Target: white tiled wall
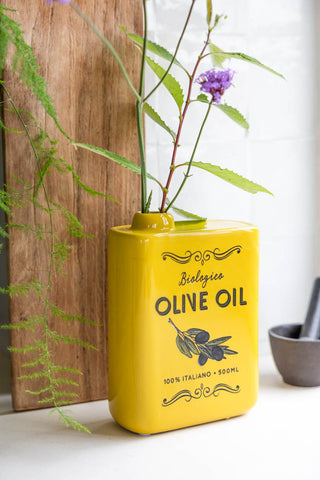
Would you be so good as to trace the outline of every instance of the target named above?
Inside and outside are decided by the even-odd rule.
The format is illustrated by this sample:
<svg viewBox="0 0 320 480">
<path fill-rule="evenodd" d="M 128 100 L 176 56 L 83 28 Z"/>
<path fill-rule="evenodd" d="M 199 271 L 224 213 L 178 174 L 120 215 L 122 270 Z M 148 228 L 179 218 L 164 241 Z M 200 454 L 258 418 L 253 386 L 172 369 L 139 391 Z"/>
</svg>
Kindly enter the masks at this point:
<svg viewBox="0 0 320 480">
<path fill-rule="evenodd" d="M 274 193 L 274 197 L 263 194 L 251 195 L 201 171 L 195 171 L 176 205 L 210 218 L 226 218 L 239 219 L 257 224 L 260 228 L 261 242 L 260 303 L 260 336 L 262 349 L 267 349 L 267 329 L 274 324 L 303 321 L 314 275 L 316 270 L 314 266 L 315 168 L 314 161 L 315 105 L 315 53 L 314 26 L 315 0 L 216 0 L 214 4 L 215 12 L 228 14 L 228 18 L 214 35 L 213 41 L 225 50 L 245 52 L 286 75 L 285 81 L 263 70 L 243 62 L 233 61 L 229 66 L 235 70 L 234 85 L 225 95 L 225 101 L 240 110 L 248 120 L 251 129 L 248 134 L 216 109 L 206 126 L 196 160 L 210 162 L 235 171 L 263 185 Z M 151 39 L 173 50 L 190 2 L 186 0 L 153 0 L 148 2 Z M 160 127 L 147 122 L 147 154 L 149 171 L 164 181 L 170 159 L 170 138 Z M 206 30 L 205 13 L 206 0 L 197 0 L 193 18 L 178 57 L 190 69 L 202 46 Z M 190 112 L 181 141 L 178 161 L 187 161 L 206 106 L 195 104 L 190 106 Z M 177 126 L 177 108 L 164 90 L 152 99 L 153 105 L 172 127 Z M 175 70 L 175 76 L 186 86 L 183 72 Z M 204 61 L 200 72 L 211 68 L 210 59 Z M 152 74 L 147 74 L 148 85 L 153 85 Z M 160 199 L 154 190 L 154 208 Z M 193 91 L 198 94 L 197 85 Z M 173 187 L 179 184 L 175 181 Z"/>
</svg>

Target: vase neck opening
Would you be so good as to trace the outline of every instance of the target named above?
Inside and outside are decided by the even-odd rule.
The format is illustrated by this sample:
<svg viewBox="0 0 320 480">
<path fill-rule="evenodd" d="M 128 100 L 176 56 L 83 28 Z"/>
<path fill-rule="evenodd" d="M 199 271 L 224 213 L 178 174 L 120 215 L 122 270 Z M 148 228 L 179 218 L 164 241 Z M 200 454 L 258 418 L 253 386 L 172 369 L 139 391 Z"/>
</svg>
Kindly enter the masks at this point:
<svg viewBox="0 0 320 480">
<path fill-rule="evenodd" d="M 155 232 L 166 232 L 171 231 L 175 229 L 175 224 L 172 214 L 155 212 L 145 213 L 138 212 L 133 216 L 132 227 L 131 225 L 132 230 L 149 230 Z"/>
</svg>

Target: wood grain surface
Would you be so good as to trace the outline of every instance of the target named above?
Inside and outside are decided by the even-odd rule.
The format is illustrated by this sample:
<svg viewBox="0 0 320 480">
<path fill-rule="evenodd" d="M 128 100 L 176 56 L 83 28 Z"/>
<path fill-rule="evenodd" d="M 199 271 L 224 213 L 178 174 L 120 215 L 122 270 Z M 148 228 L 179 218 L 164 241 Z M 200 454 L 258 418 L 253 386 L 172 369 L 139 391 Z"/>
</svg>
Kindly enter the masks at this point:
<svg viewBox="0 0 320 480">
<path fill-rule="evenodd" d="M 113 196 L 122 204 L 113 203 L 103 198 L 92 197 L 75 184 L 71 175 L 51 172 L 46 182 L 49 197 L 74 213 L 83 224 L 85 233 L 95 237 L 75 240 L 67 233 L 63 216 L 58 214 L 54 215 L 54 227 L 61 239 L 74 245 L 70 257 L 63 268 L 65 275 L 54 272 L 51 294 L 51 301 L 68 313 L 84 316 L 103 326 L 96 327 L 78 322 L 67 323 L 54 317 L 50 317 L 50 328 L 61 334 L 77 337 L 96 346 L 98 351 L 91 350 L 71 344 L 51 347 L 55 363 L 81 370 L 80 388 L 75 390 L 79 395 L 78 401 L 104 399 L 107 395 L 107 336 L 106 329 L 107 307 L 106 303 L 107 267 L 106 263 L 107 233 L 111 226 L 131 223 L 132 216 L 140 207 L 139 190 L 140 180 L 138 176 L 103 158 L 86 151 L 72 147 L 62 136 L 36 99 L 20 82 L 17 75 L 12 75 L 7 68 L 4 75 L 8 90 L 19 108 L 30 111 L 54 139 L 59 139 L 58 154 L 73 166 L 82 180 L 95 189 Z M 56 3 L 49 8 L 43 0 L 4 0 L 3 4 L 18 11 L 10 15 L 21 23 L 27 42 L 33 47 L 53 98 L 60 123 L 75 141 L 84 142 L 111 150 L 138 163 L 138 144 L 135 126 L 134 98 L 127 86 L 115 61 L 92 32 L 70 7 Z M 138 88 L 139 53 L 117 26 L 124 25 L 128 30 L 142 34 L 142 16 L 139 0 L 77 0 L 78 5 L 116 47 L 134 84 Z M 38 280 L 46 284 L 48 273 L 48 255 L 49 241 L 36 241 L 34 234 L 11 228 L 9 242 L 9 281 L 13 284 Z M 5 137 L 5 153 L 6 183 L 13 188 L 21 189 L 21 183 L 17 182 L 16 176 L 33 185 L 36 174 L 36 163 L 25 136 L 6 132 Z M 42 397 L 26 393 L 27 389 L 36 390 L 44 387 L 47 379 L 25 380 L 17 377 L 33 372 L 32 368 L 21 368 L 22 363 L 32 360 L 32 354 L 13 353 L 12 358 L 12 377 L 13 405 L 16 410 L 39 408 L 37 401 Z M 43 307 L 35 295 L 31 294 L 27 297 L 21 295 L 10 299 L 10 320 L 12 324 L 39 313 Z M 30 203 L 28 207 L 14 208 L 14 222 L 27 224 L 35 228 L 38 223 L 48 228 L 48 216 Z M 11 335 L 12 347 L 19 347 L 30 344 L 34 339 L 34 334 L 27 330 L 13 331 Z M 6 122 L 11 126 L 19 126 L 12 114 L 6 111 Z"/>
</svg>

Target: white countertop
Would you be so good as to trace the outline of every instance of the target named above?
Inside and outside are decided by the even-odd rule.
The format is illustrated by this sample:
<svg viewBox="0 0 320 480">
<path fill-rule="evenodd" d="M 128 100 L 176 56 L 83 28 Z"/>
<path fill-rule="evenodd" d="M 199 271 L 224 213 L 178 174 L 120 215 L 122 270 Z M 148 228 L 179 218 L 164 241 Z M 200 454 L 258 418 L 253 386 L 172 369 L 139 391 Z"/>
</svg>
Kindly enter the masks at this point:
<svg viewBox="0 0 320 480">
<path fill-rule="evenodd" d="M 115 424 L 109 413 L 107 400 L 71 406 L 75 418 L 91 430 L 91 435 L 67 429 L 57 421 L 57 417 L 48 415 L 50 409 L 18 413 L 12 413 L 10 395 L 0 388 L 0 479 L 9 480 L 68 479 L 117 480 L 121 479 L 140 480 L 176 479 L 253 480 L 304 480 L 320 478 L 319 444 L 320 428 L 320 387 L 310 388 L 292 387 L 282 382 L 269 355 L 264 355 L 260 362 L 260 393 L 257 405 L 244 416 L 222 421 L 151 436 L 140 436 L 126 431 Z"/>
</svg>

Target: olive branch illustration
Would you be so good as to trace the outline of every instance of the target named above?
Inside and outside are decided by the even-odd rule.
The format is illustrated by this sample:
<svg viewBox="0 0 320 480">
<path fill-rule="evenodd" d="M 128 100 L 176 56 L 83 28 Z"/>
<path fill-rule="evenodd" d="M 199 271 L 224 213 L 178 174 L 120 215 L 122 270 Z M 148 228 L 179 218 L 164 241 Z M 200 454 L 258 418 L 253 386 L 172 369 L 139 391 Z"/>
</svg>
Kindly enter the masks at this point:
<svg viewBox="0 0 320 480">
<path fill-rule="evenodd" d="M 189 358 L 193 358 L 193 354 L 198 356 L 198 364 L 201 366 L 205 365 L 208 359 L 211 359 L 216 361 L 220 361 L 227 358 L 226 355 L 233 355 L 238 354 L 238 352 L 230 349 L 229 346 L 221 345 L 233 337 L 229 336 L 222 337 L 210 340 L 210 333 L 204 330 L 197 328 L 191 328 L 186 331 L 182 331 L 175 325 L 171 319 L 168 319 L 169 323 L 173 326 L 177 333 L 176 344 L 180 352 Z"/>
</svg>

